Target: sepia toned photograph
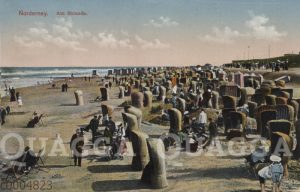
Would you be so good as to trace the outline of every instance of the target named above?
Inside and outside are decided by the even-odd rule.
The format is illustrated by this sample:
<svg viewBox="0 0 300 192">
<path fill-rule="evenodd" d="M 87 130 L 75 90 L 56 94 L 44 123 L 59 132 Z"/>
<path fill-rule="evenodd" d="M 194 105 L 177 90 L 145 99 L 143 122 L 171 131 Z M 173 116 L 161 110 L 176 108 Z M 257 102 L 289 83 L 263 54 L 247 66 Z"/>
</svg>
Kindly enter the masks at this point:
<svg viewBox="0 0 300 192">
<path fill-rule="evenodd" d="M 128 192 L 152 191 L 201 192 L 300 192 L 300 92 L 300 1 L 292 0 L 92 0 L 0 0 L 0 192 L 39 192 L 43 191 L 56 192 Z"/>
</svg>

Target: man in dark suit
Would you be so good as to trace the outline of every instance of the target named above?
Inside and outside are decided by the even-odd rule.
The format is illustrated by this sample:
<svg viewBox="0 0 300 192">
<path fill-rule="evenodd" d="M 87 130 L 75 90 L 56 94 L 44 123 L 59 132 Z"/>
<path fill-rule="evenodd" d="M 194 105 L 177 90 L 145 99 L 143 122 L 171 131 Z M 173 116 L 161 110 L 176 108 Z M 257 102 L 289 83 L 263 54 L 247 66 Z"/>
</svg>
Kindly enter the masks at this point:
<svg viewBox="0 0 300 192">
<path fill-rule="evenodd" d="M 74 162 L 74 166 L 79 166 L 81 167 L 82 154 L 83 150 L 84 142 L 83 132 L 78 129 L 77 129 L 75 134 L 73 134 L 73 135 L 70 142 L 70 147 L 72 151 L 73 155 Z"/>
<path fill-rule="evenodd" d="M 2 106 L 0 108 L 1 124 L 2 125 L 6 124 L 5 123 L 5 120 L 7 113 L 6 109 Z"/>
<path fill-rule="evenodd" d="M 12 102 L 16 101 L 16 92 L 13 86 L 10 90 L 9 88 L 10 94 L 10 101 Z"/>
<path fill-rule="evenodd" d="M 92 142 L 94 143 L 96 139 L 98 127 L 99 125 L 99 121 L 102 116 L 100 114 L 97 118 L 96 114 L 94 117 L 90 122 L 87 128 L 87 130 L 91 129 L 92 131 Z"/>
</svg>

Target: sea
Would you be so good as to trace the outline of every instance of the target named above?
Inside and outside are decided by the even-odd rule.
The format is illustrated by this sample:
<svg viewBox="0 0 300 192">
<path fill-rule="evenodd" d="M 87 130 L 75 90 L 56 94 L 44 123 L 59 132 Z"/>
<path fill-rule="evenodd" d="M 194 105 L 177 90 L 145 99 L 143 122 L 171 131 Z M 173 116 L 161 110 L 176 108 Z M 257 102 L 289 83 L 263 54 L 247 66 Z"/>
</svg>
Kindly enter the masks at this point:
<svg viewBox="0 0 300 192">
<path fill-rule="evenodd" d="M 0 77 L 1 75 L 0 84 L 0 91 L 1 97 L 8 95 L 7 89 L 10 87 L 18 88 L 38 85 L 43 84 L 47 84 L 52 81 L 56 79 L 62 79 L 67 77 L 71 77 L 71 73 L 75 77 L 91 76 L 94 69 L 98 75 L 103 76 L 109 72 L 107 71 L 113 68 L 97 67 L 0 67 Z"/>
</svg>

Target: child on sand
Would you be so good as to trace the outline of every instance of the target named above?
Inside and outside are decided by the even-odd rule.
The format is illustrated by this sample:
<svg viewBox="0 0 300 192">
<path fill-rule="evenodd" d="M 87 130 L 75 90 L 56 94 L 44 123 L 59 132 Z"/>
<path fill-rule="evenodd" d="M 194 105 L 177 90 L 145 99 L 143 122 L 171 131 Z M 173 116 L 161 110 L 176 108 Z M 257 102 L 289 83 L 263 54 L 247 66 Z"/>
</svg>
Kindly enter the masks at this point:
<svg viewBox="0 0 300 192">
<path fill-rule="evenodd" d="M 261 169 L 258 173 L 260 183 L 261 187 L 261 192 L 265 192 L 265 180 L 268 179 L 272 179 L 272 191 L 275 192 L 279 192 L 280 190 L 280 185 L 283 175 L 283 167 L 281 163 L 281 157 L 275 155 L 271 155 L 270 158 L 270 159 L 272 162 L 272 164 Z"/>
<path fill-rule="evenodd" d="M 22 107 L 23 104 L 21 96 L 19 96 L 17 101 L 18 103 L 18 107 Z"/>
</svg>

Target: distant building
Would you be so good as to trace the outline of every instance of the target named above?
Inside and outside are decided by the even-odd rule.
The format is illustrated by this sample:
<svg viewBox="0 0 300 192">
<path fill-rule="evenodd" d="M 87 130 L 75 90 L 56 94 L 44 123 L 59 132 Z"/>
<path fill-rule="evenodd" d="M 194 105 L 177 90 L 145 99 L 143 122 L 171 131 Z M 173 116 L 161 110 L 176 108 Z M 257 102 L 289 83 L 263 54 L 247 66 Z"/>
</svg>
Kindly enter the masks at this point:
<svg viewBox="0 0 300 192">
<path fill-rule="evenodd" d="M 283 56 L 268 58 L 257 59 L 245 60 L 233 60 L 231 64 L 224 64 L 224 66 L 229 67 L 244 67 L 248 65 L 258 65 L 263 66 L 261 65 L 266 65 L 272 62 L 283 61 L 288 61 L 289 68 L 290 67 L 300 67 L 300 51 L 299 54 L 295 54 L 291 53 L 285 54 Z"/>
</svg>

